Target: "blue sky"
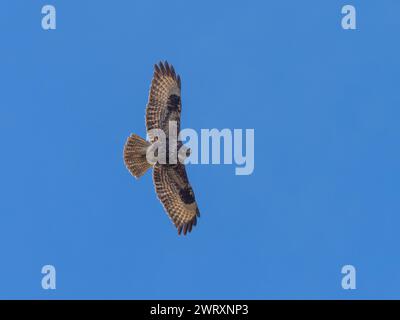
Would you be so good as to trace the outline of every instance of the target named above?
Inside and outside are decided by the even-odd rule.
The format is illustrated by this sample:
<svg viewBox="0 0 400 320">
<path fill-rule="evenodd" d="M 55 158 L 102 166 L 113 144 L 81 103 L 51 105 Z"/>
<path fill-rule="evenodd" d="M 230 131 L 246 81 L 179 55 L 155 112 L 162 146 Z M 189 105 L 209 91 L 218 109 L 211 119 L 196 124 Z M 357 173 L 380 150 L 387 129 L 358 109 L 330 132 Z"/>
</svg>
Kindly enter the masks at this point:
<svg viewBox="0 0 400 320">
<path fill-rule="evenodd" d="M 0 212 L 0 298 L 57 299 L 62 298 L 161 299 L 268 298 L 311 299 L 400 298 L 399 213 L 399 143 L 400 3 L 394 0 L 374 1 L 228 1 L 19 1 L 3 1 L 0 13 L 0 143 L 1 147 Z M 255 128 L 255 172 L 249 176 L 235 176 L 233 165 L 192 165 L 187 169 L 202 215 L 198 225 L 188 237 L 179 237 L 156 197 L 149 172 L 137 182 L 127 171 L 122 160 L 122 150 L 127 136 L 133 132 L 145 137 L 144 112 L 154 63 L 166 58 L 182 77 L 182 128 Z M 44 31 L 41 27 L 41 7 L 46 4 L 55 5 L 57 12 L 57 30 Z M 342 30 L 341 25 L 341 7 L 350 3 L 357 8 L 357 30 Z M 41 268 L 47 264 L 54 265 L 57 271 L 57 290 L 43 290 Z M 355 265 L 357 290 L 343 290 L 341 268 L 347 264 Z"/>
</svg>

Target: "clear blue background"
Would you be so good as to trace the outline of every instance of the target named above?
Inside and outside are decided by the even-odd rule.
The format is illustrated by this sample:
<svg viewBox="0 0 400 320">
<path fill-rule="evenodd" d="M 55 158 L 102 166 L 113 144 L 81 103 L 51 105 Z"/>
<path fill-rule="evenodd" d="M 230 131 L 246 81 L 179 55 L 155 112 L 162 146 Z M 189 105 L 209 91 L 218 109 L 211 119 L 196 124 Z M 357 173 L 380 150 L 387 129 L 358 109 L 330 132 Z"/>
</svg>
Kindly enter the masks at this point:
<svg viewBox="0 0 400 320">
<path fill-rule="evenodd" d="M 399 214 L 400 64 L 400 2 L 396 0 L 372 1 L 185 1 L 10 1 L 1 2 L 0 19 L 0 164 L 0 298 L 180 298 L 329 298 L 400 298 Z M 136 182 L 125 168 L 122 158 L 123 145 L 131 131 L 145 137 L 144 112 L 154 63 L 166 59 L 173 64 L 183 80 L 183 128 L 255 128 L 255 170 L 252 176 L 235 176 L 233 165 L 192 165 L 187 169 L 202 213 L 199 224 L 188 237 L 179 237 L 155 195 L 150 172 Z M 44 31 L 41 27 L 41 7 L 51 3 L 57 8 L 57 31 Z M 341 26 L 341 7 L 351 3 L 357 8 L 357 31 L 343 30 Z M 341 288 L 341 266 L 351 264 L 357 268 L 357 289 L 346 291 Z M 41 289 L 41 267 L 46 264 L 55 265 L 57 272 L 57 290 Z"/>
</svg>

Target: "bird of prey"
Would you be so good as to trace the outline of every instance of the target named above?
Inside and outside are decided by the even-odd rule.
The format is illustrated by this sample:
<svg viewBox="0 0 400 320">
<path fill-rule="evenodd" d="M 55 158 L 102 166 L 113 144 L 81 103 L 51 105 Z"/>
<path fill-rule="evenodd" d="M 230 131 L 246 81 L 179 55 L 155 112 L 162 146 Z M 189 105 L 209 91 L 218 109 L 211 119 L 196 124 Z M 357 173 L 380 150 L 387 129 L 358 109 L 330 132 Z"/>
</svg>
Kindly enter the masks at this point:
<svg viewBox="0 0 400 320">
<path fill-rule="evenodd" d="M 153 181 L 157 195 L 168 215 L 178 230 L 178 234 L 190 232 L 197 222 L 197 217 L 201 216 L 198 208 L 193 190 L 188 180 L 184 164 L 179 161 L 176 163 L 161 163 L 158 161 L 153 164 L 149 163 L 146 156 L 149 147 L 157 141 L 157 137 L 151 134 L 153 129 L 161 129 L 168 135 L 170 121 L 175 121 L 177 125 L 177 131 L 180 132 L 181 100 L 181 81 L 180 76 L 176 74 L 172 65 L 165 61 L 155 65 L 153 77 L 151 84 L 148 101 L 146 108 L 146 128 L 149 142 L 135 134 L 131 134 L 126 141 L 123 154 L 126 167 L 135 178 L 140 178 L 149 168 L 153 167 Z M 182 147 L 182 142 L 178 141 L 176 147 Z M 168 155 L 169 150 L 165 151 Z M 166 143 L 168 149 L 169 143 Z"/>
</svg>

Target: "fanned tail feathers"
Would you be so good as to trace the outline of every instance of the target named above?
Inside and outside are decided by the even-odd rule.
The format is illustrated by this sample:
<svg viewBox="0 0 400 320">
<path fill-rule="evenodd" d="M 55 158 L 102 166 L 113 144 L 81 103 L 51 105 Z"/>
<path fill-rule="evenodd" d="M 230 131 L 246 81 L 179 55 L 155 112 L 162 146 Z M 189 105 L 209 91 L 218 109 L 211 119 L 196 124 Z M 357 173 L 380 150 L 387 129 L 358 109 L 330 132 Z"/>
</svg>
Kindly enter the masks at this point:
<svg viewBox="0 0 400 320">
<path fill-rule="evenodd" d="M 147 149 L 151 144 L 139 136 L 135 134 L 131 134 L 131 135 L 127 140 L 124 147 L 124 161 L 127 168 L 135 178 L 140 178 L 152 165 L 147 161 L 146 157 L 146 153 Z"/>
</svg>

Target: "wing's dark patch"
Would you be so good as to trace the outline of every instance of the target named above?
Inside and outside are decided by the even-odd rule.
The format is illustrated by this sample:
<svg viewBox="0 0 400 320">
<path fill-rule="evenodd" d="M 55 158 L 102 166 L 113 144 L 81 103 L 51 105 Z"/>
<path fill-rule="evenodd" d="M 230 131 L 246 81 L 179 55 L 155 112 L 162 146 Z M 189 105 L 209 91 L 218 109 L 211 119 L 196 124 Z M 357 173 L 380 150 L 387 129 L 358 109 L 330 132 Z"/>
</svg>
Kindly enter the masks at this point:
<svg viewBox="0 0 400 320">
<path fill-rule="evenodd" d="M 181 98 L 177 95 L 173 94 L 169 96 L 167 104 L 168 110 L 173 111 L 180 112 Z"/>
<path fill-rule="evenodd" d="M 179 193 L 180 197 L 185 204 L 190 204 L 194 202 L 195 200 L 194 194 L 191 188 L 185 187 L 187 188 L 181 189 Z"/>
</svg>

